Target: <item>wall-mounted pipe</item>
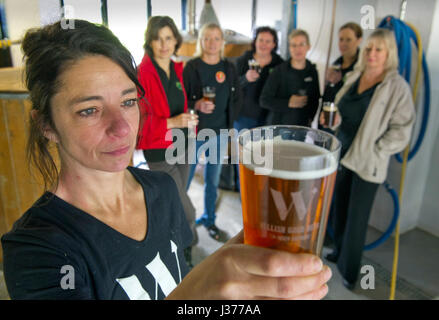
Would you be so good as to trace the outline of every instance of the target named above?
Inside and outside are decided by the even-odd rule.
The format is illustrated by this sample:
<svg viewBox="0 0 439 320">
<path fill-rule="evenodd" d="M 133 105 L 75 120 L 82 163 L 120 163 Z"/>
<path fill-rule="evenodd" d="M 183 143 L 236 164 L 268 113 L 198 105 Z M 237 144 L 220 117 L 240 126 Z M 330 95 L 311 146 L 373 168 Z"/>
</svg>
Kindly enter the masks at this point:
<svg viewBox="0 0 439 320">
<path fill-rule="evenodd" d="M 186 14 L 187 6 L 187 0 L 181 0 L 181 12 L 182 24 L 181 28 L 182 30 L 186 30 L 187 26 L 186 19 L 187 12 Z"/>
<path fill-rule="evenodd" d="M 187 3 L 188 23 L 188 33 L 192 35 L 195 35 L 196 33 L 196 1 L 194 0 L 188 0 Z"/>
<path fill-rule="evenodd" d="M 401 3 L 400 12 L 400 20 L 405 20 L 406 13 L 407 9 L 407 0 L 403 0 Z"/>
<path fill-rule="evenodd" d="M 257 6 L 257 0 L 252 0 L 252 13 L 251 28 L 252 34 L 255 31 L 256 25 Z"/>
<path fill-rule="evenodd" d="M 102 23 L 103 25 L 108 27 L 108 11 L 107 0 L 101 0 L 101 13 Z"/>
<path fill-rule="evenodd" d="M 147 20 L 149 20 L 149 19 L 152 15 L 152 7 L 151 0 L 148 0 L 146 1 L 147 5 Z"/>
</svg>

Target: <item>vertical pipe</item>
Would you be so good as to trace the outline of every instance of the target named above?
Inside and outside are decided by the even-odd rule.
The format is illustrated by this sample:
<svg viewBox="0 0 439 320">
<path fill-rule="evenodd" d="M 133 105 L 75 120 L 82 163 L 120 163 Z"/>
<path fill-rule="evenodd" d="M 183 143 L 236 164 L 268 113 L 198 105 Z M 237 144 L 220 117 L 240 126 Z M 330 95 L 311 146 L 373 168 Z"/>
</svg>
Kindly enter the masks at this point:
<svg viewBox="0 0 439 320">
<path fill-rule="evenodd" d="M 338 0 L 333 0 L 332 17 L 330 33 L 329 45 L 328 50 L 327 58 L 325 68 L 325 75 L 326 75 L 329 65 L 330 54 L 332 49 L 332 45 L 334 28 L 336 12 L 336 1 Z"/>
<path fill-rule="evenodd" d="M 401 3 L 400 12 L 400 20 L 405 20 L 407 4 L 407 0 L 403 0 Z"/>
<path fill-rule="evenodd" d="M 107 4 L 107 0 L 101 0 L 101 12 L 102 24 L 107 27 L 108 27 L 108 15 Z"/>
<path fill-rule="evenodd" d="M 149 20 L 149 19 L 152 15 L 152 7 L 151 0 L 147 0 L 146 3 L 147 1 L 147 20 Z"/>
<path fill-rule="evenodd" d="M 279 45 L 280 55 L 285 59 L 289 58 L 288 45 L 288 36 L 292 29 L 293 30 L 294 19 L 293 6 L 293 0 L 283 0 L 282 11 L 282 21 L 280 30 L 281 32 L 281 36 L 279 40 Z"/>
<path fill-rule="evenodd" d="M 397 280 L 397 275 L 399 255 L 399 245 L 400 223 L 400 217 L 399 215 L 397 222 L 395 230 L 394 243 L 394 254 L 392 266 L 392 272 L 390 288 L 390 293 L 389 300 L 394 300 L 395 296 Z M 403 155 L 403 162 L 401 172 L 400 182 L 399 197 L 399 203 L 400 209 L 402 206 L 402 202 L 406 170 L 410 148 L 410 142 L 405 149 Z M 407 1 L 403 0 L 401 3 L 400 16 L 401 20 L 405 20 L 406 9 L 407 5 Z"/>
<path fill-rule="evenodd" d="M 252 0 L 252 16 L 251 27 L 252 35 L 254 31 L 256 26 L 256 22 L 257 8 L 257 0 Z"/>
<path fill-rule="evenodd" d="M 182 26 L 182 30 L 186 30 L 187 27 L 186 18 L 187 0 L 181 0 L 181 10 Z"/>
<path fill-rule="evenodd" d="M 8 33 L 6 20 L 5 7 L 4 0 L 0 0 L 0 37 L 1 39 L 5 39 L 8 38 Z"/>
<path fill-rule="evenodd" d="M 293 30 L 296 29 L 297 29 L 297 0 L 292 0 L 293 16 Z"/>
<path fill-rule="evenodd" d="M 64 1 L 63 0 L 60 0 L 61 15 L 61 19 L 65 18 L 65 17 Z"/>
<path fill-rule="evenodd" d="M 187 8 L 188 14 L 188 33 L 192 35 L 195 35 L 196 23 L 196 4 L 195 0 L 189 0 L 188 5 L 188 10 Z"/>
</svg>

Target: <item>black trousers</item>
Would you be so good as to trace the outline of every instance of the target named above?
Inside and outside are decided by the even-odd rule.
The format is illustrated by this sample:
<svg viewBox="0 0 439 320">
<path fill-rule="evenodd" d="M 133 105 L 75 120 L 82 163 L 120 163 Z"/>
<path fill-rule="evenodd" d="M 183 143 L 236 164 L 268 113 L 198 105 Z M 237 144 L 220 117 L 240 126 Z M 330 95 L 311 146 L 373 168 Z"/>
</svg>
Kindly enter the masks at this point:
<svg viewBox="0 0 439 320">
<path fill-rule="evenodd" d="M 340 272 L 345 279 L 352 283 L 356 283 L 361 267 L 361 262 L 364 244 L 365 245 L 368 223 L 375 196 L 379 186 L 379 184 L 368 182 L 362 179 L 354 172 L 340 165 L 336 180 L 333 202 L 332 219 L 332 226 L 334 233 L 335 250 L 338 254 L 337 266 Z"/>
</svg>

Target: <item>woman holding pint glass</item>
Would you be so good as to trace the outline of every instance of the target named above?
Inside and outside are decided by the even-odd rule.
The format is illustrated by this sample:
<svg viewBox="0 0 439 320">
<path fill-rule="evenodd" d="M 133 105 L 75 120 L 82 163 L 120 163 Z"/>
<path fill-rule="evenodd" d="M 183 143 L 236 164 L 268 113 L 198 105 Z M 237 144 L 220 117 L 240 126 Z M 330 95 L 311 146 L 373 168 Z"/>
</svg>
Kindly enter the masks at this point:
<svg viewBox="0 0 439 320">
<path fill-rule="evenodd" d="M 360 55 L 358 64 L 348 78 L 336 97 L 335 102 L 338 106 L 338 111 L 335 116 L 336 135 L 342 144 L 340 165 L 337 177 L 333 202 L 333 211 L 335 215 L 332 222 L 334 232 L 335 250 L 327 256 L 328 261 L 336 262 L 345 286 L 350 289 L 354 288 L 358 277 L 369 217 L 377 189 L 386 179 L 390 157 L 404 149 L 409 142 L 415 119 L 415 112 L 409 85 L 398 73 L 398 62 L 397 49 L 393 33 L 385 29 L 378 29 L 370 35 Z M 326 126 L 323 114 L 320 115 L 320 124 Z"/>
<path fill-rule="evenodd" d="M 259 99 L 264 85 L 269 75 L 277 65 L 284 61 L 276 52 L 278 45 L 278 40 L 277 31 L 268 26 L 256 28 L 255 37 L 252 43 L 252 50 L 245 52 L 242 56 L 238 58 L 236 64 L 243 95 L 243 104 L 238 117 L 234 122 L 234 128 L 239 132 L 244 129 L 249 129 L 264 125 L 266 122 L 268 111 L 260 106 Z M 236 164 L 235 185 L 239 187 L 239 172 L 238 167 Z"/>
<path fill-rule="evenodd" d="M 243 95 L 243 105 L 240 111 L 239 116 L 234 123 L 234 128 L 239 131 L 243 129 L 248 129 L 263 125 L 266 123 L 267 110 L 262 108 L 259 103 L 259 99 L 264 85 L 269 75 L 277 65 L 284 61 L 276 52 L 278 45 L 277 31 L 269 27 L 259 27 L 255 33 L 255 37 L 252 43 L 252 50 L 245 52 L 242 56 L 238 58 L 236 64 Z"/>
<path fill-rule="evenodd" d="M 188 137 L 188 128 L 198 123 L 198 116 L 189 112 L 185 89 L 183 85 L 183 63 L 176 62 L 171 59 L 176 53 L 182 43 L 182 38 L 173 20 L 167 16 L 154 16 L 149 19 L 145 35 L 145 54 L 138 68 L 139 81 L 145 89 L 146 102 L 144 106 L 147 113 L 146 121 L 142 129 L 137 148 L 142 149 L 150 170 L 165 172 L 172 176 L 176 183 L 183 206 L 194 237 L 191 246 L 185 249 L 185 256 L 188 264 L 192 266 L 191 257 L 191 247 L 198 243 L 198 238 L 195 226 L 196 211 L 187 193 L 186 188 L 189 175 L 189 165 L 187 159 Z M 186 150 L 180 154 L 169 152 L 174 143 L 186 143 L 182 149 L 178 145 L 174 151 Z M 176 133 L 177 139 L 171 140 L 172 132 Z M 178 140 L 182 135 L 184 139 Z"/>
<path fill-rule="evenodd" d="M 331 67 L 328 69 L 326 77 L 326 83 L 322 99 L 322 108 L 327 126 L 326 128 L 319 125 L 319 129 L 331 132 L 332 130 L 328 128 L 333 126 L 334 117 L 337 107 L 334 103 L 334 100 L 337 93 L 343 85 L 346 74 L 352 71 L 358 60 L 359 52 L 359 47 L 362 40 L 362 28 L 357 24 L 353 22 L 348 22 L 340 27 L 339 32 L 339 38 L 338 45 L 341 56 L 334 61 Z"/>
<path fill-rule="evenodd" d="M 340 27 L 338 35 L 339 36 L 338 45 L 341 56 L 336 59 L 328 70 L 326 77 L 326 83 L 323 95 L 323 102 L 333 102 L 337 93 L 343 85 L 345 75 L 353 70 L 356 63 L 357 63 L 359 54 L 359 47 L 361 43 L 363 34 L 362 29 L 359 25 L 353 22 L 348 22 Z"/>
<path fill-rule="evenodd" d="M 22 42 L 26 68 L 26 82 L 32 105 L 27 144 L 29 158 L 44 178 L 45 192 L 15 223 L 11 231 L 2 236 L 4 278 L 11 299 L 62 299 L 66 300 L 97 299 L 104 300 L 153 299 L 321 299 L 329 291 L 326 285 L 332 273 L 317 256 L 306 254 L 297 254 L 243 245 L 242 232 L 190 271 L 183 258 L 183 250 L 191 241 L 192 236 L 174 179 L 162 172 L 138 169 L 129 166 L 138 137 L 142 114 L 138 100 L 143 99 L 144 90 L 138 80 L 134 60 L 131 55 L 109 29 L 83 20 L 75 20 L 75 29 L 64 28 L 61 22 L 28 31 Z M 60 162 L 53 160 L 52 145 L 57 148 Z"/>
<path fill-rule="evenodd" d="M 310 126 L 318 109 L 320 94 L 318 75 L 316 67 L 305 57 L 310 48 L 309 36 L 305 30 L 297 29 L 292 31 L 288 38 L 289 40 L 289 52 L 292 58 L 277 66 L 269 76 L 265 84 L 260 97 L 260 103 L 262 107 L 269 110 L 269 114 L 267 118 L 267 124 L 274 125 L 291 125 Z"/>
<path fill-rule="evenodd" d="M 184 71 L 184 83 L 187 91 L 189 107 L 195 109 L 199 115 L 198 132 L 207 135 L 202 139 L 197 138 L 196 145 L 195 163 L 191 164 L 191 169 L 189 177 L 188 188 L 193 177 L 199 158 L 199 153 L 205 151 L 207 161 L 204 172 L 205 187 L 204 192 L 204 213 L 195 223 L 202 225 L 207 229 L 209 236 L 216 240 L 220 239 L 220 231 L 215 223 L 216 217 L 215 210 L 222 163 L 224 157 L 227 151 L 228 135 L 227 129 L 232 128 L 240 107 L 241 95 L 236 70 L 233 64 L 223 58 L 224 38 L 223 32 L 217 24 L 210 23 L 203 26 L 199 33 L 195 58 L 187 62 Z M 216 155 L 212 152 L 212 147 L 216 149 Z"/>
</svg>

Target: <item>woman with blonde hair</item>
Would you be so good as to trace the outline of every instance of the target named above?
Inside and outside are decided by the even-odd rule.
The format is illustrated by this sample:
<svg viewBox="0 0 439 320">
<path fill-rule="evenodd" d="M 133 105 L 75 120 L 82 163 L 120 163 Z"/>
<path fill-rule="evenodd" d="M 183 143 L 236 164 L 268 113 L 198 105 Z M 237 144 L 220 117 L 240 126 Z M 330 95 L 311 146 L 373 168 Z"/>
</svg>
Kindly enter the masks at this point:
<svg viewBox="0 0 439 320">
<path fill-rule="evenodd" d="M 337 177 L 333 201 L 333 222 L 335 250 L 326 257 L 330 261 L 336 262 L 339 270 L 343 277 L 345 286 L 350 289 L 354 288 L 358 276 L 370 213 L 378 186 L 386 180 L 390 157 L 404 149 L 409 142 L 415 118 L 414 106 L 409 85 L 398 73 L 398 59 L 396 43 L 392 32 L 386 29 L 378 29 L 370 35 L 360 55 L 359 61 L 334 100 L 338 107 L 338 113 L 335 118 L 336 134 L 342 144 L 340 166 Z M 320 123 L 324 126 L 324 118 L 321 114 Z"/>
<path fill-rule="evenodd" d="M 216 24 L 211 23 L 203 26 L 200 31 L 198 40 L 196 57 L 187 63 L 183 73 L 184 83 L 187 93 L 189 107 L 194 109 L 198 112 L 199 118 L 198 131 L 205 129 L 213 130 L 215 134 L 215 141 L 196 141 L 196 155 L 195 164 L 191 164 L 191 171 L 189 176 L 188 189 L 199 158 L 199 151 L 205 142 L 216 146 L 216 157 L 210 155 L 211 148 L 206 150 L 206 157 L 208 161 L 205 166 L 204 175 L 205 182 L 204 205 L 204 212 L 201 218 L 197 219 L 197 223 L 205 226 L 210 236 L 216 240 L 220 239 L 220 231 L 215 224 L 215 206 L 221 170 L 221 163 L 227 150 L 228 135 L 221 135 L 221 130 L 233 128 L 233 123 L 239 111 L 241 96 L 238 82 L 239 80 L 234 65 L 222 56 L 224 45 L 224 35 L 220 27 Z M 208 87 L 214 89 L 215 97 L 213 101 L 203 99 L 203 92 Z"/>
</svg>

